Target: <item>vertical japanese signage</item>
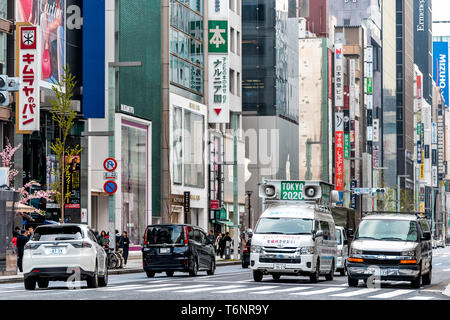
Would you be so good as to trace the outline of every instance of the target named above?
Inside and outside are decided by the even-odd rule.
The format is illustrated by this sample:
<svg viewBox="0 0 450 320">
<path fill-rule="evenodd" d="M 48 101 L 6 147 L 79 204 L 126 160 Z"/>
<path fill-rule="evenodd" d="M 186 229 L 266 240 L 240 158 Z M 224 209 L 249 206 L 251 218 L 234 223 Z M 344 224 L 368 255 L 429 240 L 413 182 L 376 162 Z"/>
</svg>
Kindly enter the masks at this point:
<svg viewBox="0 0 450 320">
<path fill-rule="evenodd" d="M 230 123 L 229 97 L 230 86 L 229 71 L 229 66 L 228 15 L 228 1 L 220 0 L 211 0 L 207 2 L 209 7 L 208 14 L 208 75 L 209 111 L 209 123 Z"/>
<path fill-rule="evenodd" d="M 330 50 L 328 50 L 328 98 L 331 99 L 332 99 L 332 51 Z"/>
<path fill-rule="evenodd" d="M 344 55 L 343 48 L 343 44 L 339 43 L 336 43 L 335 46 L 335 107 L 343 107 L 344 105 L 344 86 L 343 82 L 344 80 L 343 65 Z"/>
<path fill-rule="evenodd" d="M 433 78 L 436 83 L 441 89 L 447 106 L 449 106 L 450 101 L 449 100 L 449 86 L 448 55 L 448 42 L 433 42 Z"/>
<path fill-rule="evenodd" d="M 17 75 L 20 81 L 19 90 L 16 101 L 16 132 L 19 134 L 28 134 L 34 131 L 39 131 L 40 127 L 40 92 L 39 87 L 40 69 L 40 58 L 38 52 L 38 47 L 39 29 L 35 26 L 31 26 L 27 23 L 17 23 L 16 28 L 16 35 L 17 55 L 16 65 Z"/>
<path fill-rule="evenodd" d="M 336 112 L 335 115 L 335 186 L 336 190 L 340 191 L 344 190 L 344 126 L 343 122 L 344 112 Z"/>
<path fill-rule="evenodd" d="M 365 62 L 364 64 L 365 68 L 364 73 L 365 77 L 364 81 L 365 101 L 367 113 L 367 145 L 368 153 L 372 154 L 373 128 L 372 124 L 373 124 L 372 120 L 373 108 L 373 95 L 372 97 L 373 91 L 373 47 L 371 46 L 366 47 L 364 52 L 365 56 Z"/>
<path fill-rule="evenodd" d="M 78 156 L 65 157 L 65 167 L 66 165 L 65 174 L 65 208 L 74 209 L 81 209 L 80 201 L 81 197 L 80 196 L 80 156 L 76 155 Z"/>
</svg>

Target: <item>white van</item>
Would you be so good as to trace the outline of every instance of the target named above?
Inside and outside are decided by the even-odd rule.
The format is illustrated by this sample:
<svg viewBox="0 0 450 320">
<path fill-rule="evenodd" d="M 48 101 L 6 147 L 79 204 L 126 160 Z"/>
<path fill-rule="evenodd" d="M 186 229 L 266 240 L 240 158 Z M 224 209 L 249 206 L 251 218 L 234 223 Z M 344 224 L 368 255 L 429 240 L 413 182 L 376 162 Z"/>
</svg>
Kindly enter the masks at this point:
<svg viewBox="0 0 450 320">
<path fill-rule="evenodd" d="M 336 270 L 338 273 L 339 271 L 341 276 L 345 276 L 347 271 L 346 263 L 348 258 L 348 242 L 347 235 L 343 226 L 336 226 L 337 251 L 337 259 Z"/>
<path fill-rule="evenodd" d="M 250 262 L 254 280 L 258 282 L 262 280 L 264 275 L 272 275 L 273 279 L 277 280 L 283 275 L 290 275 L 309 276 L 312 283 L 317 282 L 320 275 L 325 275 L 327 280 L 332 280 L 335 272 L 337 260 L 337 247 L 335 225 L 330 209 L 330 199 L 336 201 L 337 194 L 331 190 L 331 185 L 322 182 L 304 181 L 268 181 L 260 185 L 260 195 L 264 200 L 265 210 L 257 222 L 252 239 Z"/>
</svg>

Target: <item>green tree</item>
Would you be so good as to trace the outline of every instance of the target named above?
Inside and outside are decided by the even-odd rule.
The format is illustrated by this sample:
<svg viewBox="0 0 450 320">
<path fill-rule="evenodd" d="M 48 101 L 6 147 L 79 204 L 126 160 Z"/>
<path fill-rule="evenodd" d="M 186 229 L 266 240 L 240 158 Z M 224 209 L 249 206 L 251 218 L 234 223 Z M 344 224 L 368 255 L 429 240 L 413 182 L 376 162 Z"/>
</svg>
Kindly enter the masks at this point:
<svg viewBox="0 0 450 320">
<path fill-rule="evenodd" d="M 56 198 L 61 210 L 61 220 L 64 224 L 64 207 L 66 195 L 64 190 L 67 182 L 70 181 L 70 166 L 66 164 L 65 158 L 69 159 L 80 154 L 82 150 L 78 144 L 74 147 L 67 146 L 67 141 L 70 130 L 74 125 L 77 112 L 72 109 L 72 104 L 73 90 L 76 84 L 75 77 L 70 72 L 68 66 L 65 66 L 62 78 L 62 82 L 58 81 L 56 86 L 51 86 L 56 98 L 50 100 L 52 118 L 58 126 L 60 131 L 60 137 L 56 138 L 55 142 L 51 143 L 50 148 L 56 155 L 58 166 L 56 170 L 52 170 L 52 174 L 58 177 L 51 187 L 56 195 Z"/>
</svg>

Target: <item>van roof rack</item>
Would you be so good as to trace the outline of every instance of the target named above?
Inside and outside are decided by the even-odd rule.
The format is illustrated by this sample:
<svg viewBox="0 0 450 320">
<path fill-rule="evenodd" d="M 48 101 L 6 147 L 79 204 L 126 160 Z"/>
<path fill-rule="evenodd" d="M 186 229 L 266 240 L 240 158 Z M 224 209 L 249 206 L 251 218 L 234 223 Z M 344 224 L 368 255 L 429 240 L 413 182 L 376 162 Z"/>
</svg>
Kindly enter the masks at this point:
<svg viewBox="0 0 450 320">
<path fill-rule="evenodd" d="M 363 216 L 368 215 L 382 214 L 386 214 L 409 215 L 414 215 L 421 218 L 425 218 L 425 216 L 424 214 L 420 212 L 410 211 L 369 211 L 362 211 Z"/>
</svg>

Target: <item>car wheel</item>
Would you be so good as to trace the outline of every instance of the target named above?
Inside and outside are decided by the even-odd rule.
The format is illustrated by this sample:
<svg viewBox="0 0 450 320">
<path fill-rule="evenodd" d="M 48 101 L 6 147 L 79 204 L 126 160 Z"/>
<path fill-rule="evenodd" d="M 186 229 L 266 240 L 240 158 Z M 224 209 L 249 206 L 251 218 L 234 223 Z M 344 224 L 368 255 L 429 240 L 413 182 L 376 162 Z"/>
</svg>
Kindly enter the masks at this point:
<svg viewBox="0 0 450 320">
<path fill-rule="evenodd" d="M 49 282 L 49 280 L 45 279 L 38 279 L 37 282 L 39 288 L 44 288 L 42 289 L 48 288 Z"/>
<path fill-rule="evenodd" d="M 35 290 L 36 284 L 36 280 L 37 279 L 29 277 L 31 278 L 24 279 L 24 285 L 26 290 Z"/>
<path fill-rule="evenodd" d="M 422 278 L 422 284 L 425 285 L 429 285 L 431 284 L 432 276 L 432 269 L 430 265 L 430 268 L 427 274 L 423 275 Z"/>
<path fill-rule="evenodd" d="M 276 281 L 280 280 L 281 276 L 282 275 L 276 274 L 272 274 L 272 278 Z"/>
<path fill-rule="evenodd" d="M 260 271 L 254 270 L 253 273 L 253 278 L 255 282 L 261 282 L 263 278 L 263 273 Z"/>
<path fill-rule="evenodd" d="M 310 275 L 310 282 L 315 283 L 317 283 L 319 281 L 320 271 L 320 261 L 319 258 L 316 265 L 316 269 L 315 272 Z"/>
<path fill-rule="evenodd" d="M 88 276 L 87 280 L 87 284 L 88 288 L 98 288 L 99 282 L 98 271 L 97 264 L 93 275 L 94 276 Z"/>
<path fill-rule="evenodd" d="M 146 274 L 148 278 L 153 278 L 155 276 L 155 272 L 151 271 L 146 271 Z"/>
<path fill-rule="evenodd" d="M 332 281 L 334 278 L 335 266 L 334 268 L 335 262 L 334 264 L 334 259 L 333 259 L 330 272 L 328 275 L 327 273 L 325 277 L 327 281 Z"/>
<path fill-rule="evenodd" d="M 216 267 L 215 262 L 215 261 L 214 259 L 211 263 L 211 269 L 209 270 L 207 270 L 207 274 L 210 275 L 214 275 Z"/>
<path fill-rule="evenodd" d="M 194 257 L 193 262 L 192 268 L 193 269 L 189 270 L 189 275 L 192 276 L 197 276 L 198 268 L 197 260 Z"/>
<path fill-rule="evenodd" d="M 106 267 L 105 269 L 105 274 L 101 277 L 99 277 L 99 286 L 102 287 L 106 287 L 108 283 L 108 271 Z"/>
<path fill-rule="evenodd" d="M 169 277 L 172 277 L 174 275 L 174 271 L 166 271 L 166 275 Z"/>
<path fill-rule="evenodd" d="M 421 269 L 420 267 L 419 275 L 412 281 L 411 282 L 411 287 L 415 289 L 417 289 L 421 287 L 422 283 L 422 280 Z"/>
<path fill-rule="evenodd" d="M 346 277 L 348 278 L 348 285 L 351 287 L 357 287 L 359 282 L 359 280 L 357 279 L 351 278 L 350 276 Z"/>
</svg>

